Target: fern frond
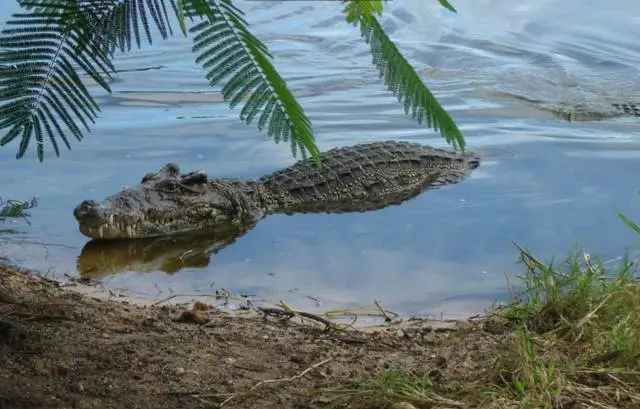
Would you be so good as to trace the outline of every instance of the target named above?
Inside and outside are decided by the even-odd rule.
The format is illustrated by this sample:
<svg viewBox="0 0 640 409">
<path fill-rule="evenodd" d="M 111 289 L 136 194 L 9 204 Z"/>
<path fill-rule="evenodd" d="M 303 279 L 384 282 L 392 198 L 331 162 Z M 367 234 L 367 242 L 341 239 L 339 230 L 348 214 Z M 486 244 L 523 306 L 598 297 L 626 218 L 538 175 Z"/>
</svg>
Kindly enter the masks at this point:
<svg viewBox="0 0 640 409">
<path fill-rule="evenodd" d="M 110 60 L 111 55 L 104 52 L 98 47 L 85 47 L 87 41 L 84 35 L 93 18 L 74 2 L 57 0 L 47 2 L 46 7 L 37 9 L 27 14 L 15 14 L 6 24 L 10 27 L 0 31 L 0 62 L 2 75 L 0 83 L 0 128 L 8 131 L 0 141 L 0 146 L 6 145 L 20 137 L 17 158 L 24 156 L 32 138 L 36 139 L 37 158 L 42 162 L 44 154 L 44 136 L 48 137 L 56 155 L 60 154 L 56 134 L 70 150 L 70 145 L 64 127 L 78 140 L 82 139 L 83 132 L 78 123 L 88 132 L 100 109 L 90 94 L 76 71 L 77 66 L 109 92 L 108 80 L 114 68 Z M 78 22 L 75 26 L 70 21 Z"/>
<path fill-rule="evenodd" d="M 382 4 L 380 0 L 347 0 L 345 6 L 344 13 L 347 21 L 360 26 L 362 38 L 369 44 L 373 58 L 373 62 L 379 70 L 380 78 L 384 77 L 384 83 L 392 93 L 404 106 L 405 114 L 409 114 L 421 124 L 424 121 L 428 127 L 440 132 L 441 136 L 452 146 L 464 150 L 465 144 L 464 137 L 447 111 L 443 109 L 436 98 L 422 81 L 420 77 L 387 35 L 376 18 L 375 14 L 381 14 Z M 449 5 L 445 0 L 440 1 L 445 3 Z"/>
<path fill-rule="evenodd" d="M 113 52 L 117 48 L 121 51 L 131 51 L 133 40 L 140 49 L 142 42 L 142 37 L 140 33 L 141 26 L 145 33 L 146 39 L 149 44 L 153 43 L 150 20 L 152 21 L 164 40 L 173 34 L 168 15 L 165 0 L 18 0 L 25 9 L 43 12 L 55 11 L 62 7 L 74 4 L 78 9 L 83 11 L 83 17 L 89 20 L 87 25 L 83 27 L 82 22 L 68 19 L 69 26 L 75 29 L 90 28 L 84 32 L 85 36 L 92 39 L 99 38 L 99 41 L 93 41 L 94 45 L 100 44 L 108 47 L 109 52 Z"/>
<path fill-rule="evenodd" d="M 262 130 L 267 123 L 267 134 L 277 142 L 290 141 L 292 153 L 295 157 L 298 150 L 305 158 L 308 151 L 319 164 L 319 158 L 312 131 L 310 121 L 270 61 L 271 57 L 266 46 L 250 33 L 242 11 L 235 7 L 230 0 L 183 0 L 185 15 L 198 14 L 206 19 L 191 28 L 190 32 L 195 33 L 193 51 L 197 55 L 196 62 L 206 70 L 206 76 L 212 87 L 227 79 L 222 91 L 223 98 L 229 102 L 232 109 L 246 97 L 246 102 L 240 113 L 240 119 L 250 125 L 259 114 L 258 129 Z"/>
<path fill-rule="evenodd" d="M 110 5 L 103 11 L 104 17 L 100 26 L 103 34 L 110 38 L 112 45 L 118 47 L 120 51 L 131 51 L 133 39 L 139 49 L 142 44 L 142 40 L 140 30 L 142 25 L 146 39 L 149 44 L 153 44 L 151 32 L 150 17 L 164 40 L 172 33 L 165 2 L 161 0 L 101 0 L 103 7 L 110 1 L 113 5 Z"/>
</svg>

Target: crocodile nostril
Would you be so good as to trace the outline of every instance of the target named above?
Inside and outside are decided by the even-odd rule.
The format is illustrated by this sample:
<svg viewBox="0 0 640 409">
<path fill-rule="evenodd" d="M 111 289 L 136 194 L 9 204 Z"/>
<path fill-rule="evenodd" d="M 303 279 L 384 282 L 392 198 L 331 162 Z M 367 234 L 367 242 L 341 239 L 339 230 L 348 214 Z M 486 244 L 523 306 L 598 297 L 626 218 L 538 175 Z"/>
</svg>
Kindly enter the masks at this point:
<svg viewBox="0 0 640 409">
<path fill-rule="evenodd" d="M 99 203 L 93 200 L 86 200 L 82 202 L 80 206 L 85 207 L 96 207 L 98 204 Z"/>
<path fill-rule="evenodd" d="M 73 212 L 75 217 L 78 218 L 85 216 L 89 214 L 94 214 L 98 213 L 99 203 L 93 200 L 85 200 L 76 207 Z"/>
</svg>

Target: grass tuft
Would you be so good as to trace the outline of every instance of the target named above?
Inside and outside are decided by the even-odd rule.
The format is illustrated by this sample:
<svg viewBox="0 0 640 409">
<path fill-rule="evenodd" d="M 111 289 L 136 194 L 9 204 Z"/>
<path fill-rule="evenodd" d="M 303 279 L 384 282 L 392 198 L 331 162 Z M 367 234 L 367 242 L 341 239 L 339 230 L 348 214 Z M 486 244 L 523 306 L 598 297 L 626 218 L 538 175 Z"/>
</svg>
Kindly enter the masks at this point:
<svg viewBox="0 0 640 409">
<path fill-rule="evenodd" d="M 419 373 L 406 370 L 387 370 L 340 392 L 330 404 L 334 407 L 365 408 L 482 408 L 495 409 L 518 408 L 640 408 L 640 286 L 634 264 L 626 257 L 616 264 L 604 263 L 577 249 L 561 262 L 543 262 L 515 242 L 519 252 L 519 261 L 524 267 L 524 273 L 518 276 L 522 290 L 514 292 L 512 302 L 489 311 L 481 324 L 469 332 L 456 334 L 446 341 L 463 347 L 479 351 L 482 343 L 488 352 L 472 356 L 473 365 L 452 364 L 445 368 L 424 369 Z M 438 373 L 441 379 L 435 382 L 431 373 Z"/>
<path fill-rule="evenodd" d="M 436 391 L 430 374 L 421 375 L 403 368 L 388 370 L 352 389 L 341 391 L 341 398 L 357 398 L 359 407 L 401 408 L 422 407 L 464 407 L 463 403 L 440 395 Z M 339 400 L 335 399 L 329 407 L 333 407 Z"/>
</svg>

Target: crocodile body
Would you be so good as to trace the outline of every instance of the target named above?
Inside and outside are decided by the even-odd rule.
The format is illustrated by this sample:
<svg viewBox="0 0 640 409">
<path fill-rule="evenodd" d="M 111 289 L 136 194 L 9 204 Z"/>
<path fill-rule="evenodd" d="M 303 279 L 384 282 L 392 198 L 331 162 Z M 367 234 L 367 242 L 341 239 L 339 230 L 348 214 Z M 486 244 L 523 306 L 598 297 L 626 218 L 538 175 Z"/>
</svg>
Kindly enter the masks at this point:
<svg viewBox="0 0 640 409">
<path fill-rule="evenodd" d="M 121 191 L 100 203 L 90 200 L 84 201 L 73 210 L 79 225 L 79 230 L 88 237 L 98 239 L 129 239 L 162 236 L 176 233 L 215 230 L 227 225 L 244 225 L 254 223 L 268 214 L 281 213 L 355 212 L 372 210 L 402 203 L 428 189 L 459 182 L 480 164 L 478 157 L 472 154 L 463 154 L 413 143 L 394 141 L 384 141 L 331 149 L 320 155 L 322 166 L 318 167 L 312 160 L 307 159 L 256 180 L 223 178 L 211 179 L 201 170 L 182 175 L 177 164 L 167 164 L 158 172 L 146 174 L 138 186 Z"/>
<path fill-rule="evenodd" d="M 494 93 L 495 96 L 522 101 L 542 111 L 551 113 L 555 117 L 571 122 L 583 122 L 600 121 L 622 117 L 640 117 L 640 104 L 624 102 L 601 102 L 597 104 L 593 103 L 578 103 L 568 104 L 542 100 L 525 95 L 499 91 Z"/>
</svg>

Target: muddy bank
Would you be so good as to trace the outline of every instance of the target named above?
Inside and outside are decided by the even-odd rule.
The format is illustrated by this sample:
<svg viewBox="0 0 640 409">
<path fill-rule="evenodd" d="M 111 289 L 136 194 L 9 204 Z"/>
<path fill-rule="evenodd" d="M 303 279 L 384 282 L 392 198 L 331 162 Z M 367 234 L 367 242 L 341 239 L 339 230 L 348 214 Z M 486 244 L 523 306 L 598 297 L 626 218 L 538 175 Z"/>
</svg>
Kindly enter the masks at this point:
<svg viewBox="0 0 640 409">
<path fill-rule="evenodd" d="M 437 330 L 429 323 L 416 321 L 406 324 L 403 329 L 364 331 L 354 330 L 338 331 L 278 318 L 264 316 L 255 312 L 236 313 L 187 310 L 187 306 L 166 306 L 148 307 L 83 294 L 76 288 L 32 276 L 4 266 L 0 272 L 0 408 L 197 408 L 226 401 L 224 408 L 278 408 L 323 407 L 332 396 L 332 390 L 343 388 L 388 368 L 403 367 L 425 372 L 436 370 L 447 376 L 478 376 L 499 339 L 473 330 L 471 325 L 448 325 Z"/>
</svg>

